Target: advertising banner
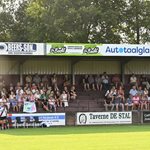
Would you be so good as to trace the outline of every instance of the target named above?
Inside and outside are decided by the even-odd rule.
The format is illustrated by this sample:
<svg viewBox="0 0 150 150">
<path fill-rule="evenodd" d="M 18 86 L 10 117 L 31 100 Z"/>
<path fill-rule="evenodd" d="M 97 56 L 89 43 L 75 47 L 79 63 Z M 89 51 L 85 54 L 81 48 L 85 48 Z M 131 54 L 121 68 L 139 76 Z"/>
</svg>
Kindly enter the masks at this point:
<svg viewBox="0 0 150 150">
<path fill-rule="evenodd" d="M 143 123 L 150 123 L 150 111 L 143 111 Z"/>
<path fill-rule="evenodd" d="M 24 102 L 23 111 L 23 112 L 30 113 L 35 113 L 37 111 L 36 108 L 35 102 Z"/>
<path fill-rule="evenodd" d="M 76 124 L 79 125 L 94 125 L 111 124 L 132 124 L 132 112 L 79 112 L 78 114 L 77 112 L 76 120 Z"/>
<path fill-rule="evenodd" d="M 27 43 L 11 42 L 0 42 L 0 55 L 34 55 L 32 56 L 37 55 L 44 55 L 44 43 Z"/>
<path fill-rule="evenodd" d="M 33 114 L 8 114 L 8 117 L 10 117 L 13 123 L 15 121 L 16 117 L 20 117 L 23 122 L 25 119 L 25 117 L 30 117 L 31 120 L 34 120 L 34 117 L 38 117 L 38 119 L 41 123 L 42 124 L 46 124 L 48 126 L 65 126 L 66 122 L 65 115 L 65 113 L 37 113 Z"/>
<path fill-rule="evenodd" d="M 53 56 L 53 55 L 60 56 L 150 56 L 150 45 L 146 45 L 130 44 L 76 44 L 70 43 L 72 44 L 66 43 L 47 43 L 46 46 L 46 55 Z"/>
</svg>

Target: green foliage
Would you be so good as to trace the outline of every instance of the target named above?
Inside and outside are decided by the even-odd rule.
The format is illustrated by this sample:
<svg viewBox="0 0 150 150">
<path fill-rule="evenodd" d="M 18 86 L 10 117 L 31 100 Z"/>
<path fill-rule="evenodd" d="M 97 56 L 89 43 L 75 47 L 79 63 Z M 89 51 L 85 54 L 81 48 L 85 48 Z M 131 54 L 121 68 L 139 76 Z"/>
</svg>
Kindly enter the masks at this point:
<svg viewBox="0 0 150 150">
<path fill-rule="evenodd" d="M 108 0 L 67 0 L 28 0 L 20 1 L 20 3 L 16 0 L 4 0 L 0 2 L 0 7 L 4 10 L 0 12 L 0 16 L 2 24 L 0 24 L 1 29 L 0 36 L 1 34 L 0 40 L 9 41 L 19 41 L 42 42 L 60 42 L 89 43 L 143 43 L 150 42 L 150 2 L 142 0 Z M 9 16 L 5 19 L 3 12 Z"/>
</svg>

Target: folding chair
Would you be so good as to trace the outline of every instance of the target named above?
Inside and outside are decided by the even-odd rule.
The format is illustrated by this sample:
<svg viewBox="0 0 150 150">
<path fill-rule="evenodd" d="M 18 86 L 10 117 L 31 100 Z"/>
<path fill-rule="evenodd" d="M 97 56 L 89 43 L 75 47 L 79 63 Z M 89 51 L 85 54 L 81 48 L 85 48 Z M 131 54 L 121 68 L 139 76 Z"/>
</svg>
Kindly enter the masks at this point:
<svg viewBox="0 0 150 150">
<path fill-rule="evenodd" d="M 20 117 L 16 117 L 16 128 L 20 127 L 18 125 L 25 127 L 25 121 L 20 119 L 22 118 Z"/>
<path fill-rule="evenodd" d="M 38 124 L 40 127 L 40 125 L 42 121 L 39 121 L 39 117 L 35 116 L 34 119 L 34 126 L 35 128 Z"/>
<path fill-rule="evenodd" d="M 33 127 L 34 127 L 34 120 L 30 120 L 32 119 L 29 117 L 25 117 L 25 127 L 27 127 L 28 129 L 29 125 Z"/>
</svg>

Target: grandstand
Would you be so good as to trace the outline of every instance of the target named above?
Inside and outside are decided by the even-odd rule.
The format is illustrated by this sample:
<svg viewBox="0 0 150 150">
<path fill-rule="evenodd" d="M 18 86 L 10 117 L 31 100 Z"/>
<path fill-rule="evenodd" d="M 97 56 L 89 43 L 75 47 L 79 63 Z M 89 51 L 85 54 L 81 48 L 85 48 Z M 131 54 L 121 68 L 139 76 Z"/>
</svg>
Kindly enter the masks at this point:
<svg viewBox="0 0 150 150">
<path fill-rule="evenodd" d="M 125 88 L 125 95 L 126 99 L 129 95 L 130 85 L 129 79 L 133 72 L 137 78 L 137 83 L 140 84 L 140 79 L 143 74 L 149 81 L 150 67 L 148 53 L 149 49 L 149 45 L 110 45 L 112 44 L 96 45 L 94 43 L 94 49 L 91 45 L 85 44 L 59 44 L 55 44 L 35 43 L 4 43 L 0 43 L 1 52 L 0 59 L 0 82 L 2 92 L 3 88 L 10 89 L 10 83 L 15 87 L 18 83 L 24 87 L 26 83 L 26 78 L 29 74 L 33 79 L 37 74 L 40 78 L 40 82 L 35 86 L 39 86 L 42 78 L 46 75 L 48 76 L 48 84 L 53 87 L 54 92 L 57 87 L 60 91 L 64 91 L 64 79 L 67 74 L 69 81 L 68 90 L 70 91 L 72 85 L 75 85 L 77 96 L 74 100 L 69 100 L 69 107 L 57 107 L 56 113 L 66 113 L 67 119 L 67 125 L 76 125 L 76 113 L 81 112 L 105 112 L 104 102 L 106 89 L 99 90 L 95 89 L 92 89 L 92 83 L 90 86 L 90 90 L 85 91 L 84 86 L 83 80 L 85 75 L 91 75 L 95 77 L 98 75 L 103 75 L 103 72 L 106 72 L 109 77 L 109 85 L 110 87 L 114 86 L 112 79 L 116 74 L 119 77 L 121 86 L 122 84 Z M 141 113 L 137 111 L 133 111 L 133 123 L 141 123 Z M 37 113 L 47 113 L 40 104 Z M 57 78 L 57 85 L 53 84 L 54 77 L 54 73 Z M 19 113 L 16 111 L 16 112 L 10 109 L 10 113 Z M 18 112 L 22 114 L 22 110 Z"/>
</svg>

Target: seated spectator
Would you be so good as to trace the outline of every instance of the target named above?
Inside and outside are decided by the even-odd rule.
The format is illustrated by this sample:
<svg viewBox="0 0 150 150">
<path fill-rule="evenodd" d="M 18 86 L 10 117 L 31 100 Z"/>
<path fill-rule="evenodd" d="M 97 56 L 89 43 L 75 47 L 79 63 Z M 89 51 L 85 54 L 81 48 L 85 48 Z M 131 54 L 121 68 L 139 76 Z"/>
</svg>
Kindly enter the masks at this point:
<svg viewBox="0 0 150 150">
<path fill-rule="evenodd" d="M 144 104 L 141 104 L 141 109 L 142 111 L 144 106 L 146 110 L 149 110 L 149 106 L 150 102 L 149 104 L 149 99 L 148 95 L 149 93 L 146 87 L 145 87 L 143 91 L 143 99 L 142 97 Z"/>
<path fill-rule="evenodd" d="M 138 95 L 140 99 L 141 100 L 143 96 L 144 92 L 142 89 L 142 86 L 139 86 L 137 92 Z"/>
<path fill-rule="evenodd" d="M 102 90 L 102 80 L 100 75 L 97 75 L 95 78 L 96 89 L 100 91 Z"/>
<path fill-rule="evenodd" d="M 130 78 L 130 82 L 131 88 L 133 86 L 137 86 L 137 77 L 134 75 L 136 74 L 132 74 Z"/>
<path fill-rule="evenodd" d="M 57 77 L 55 73 L 54 73 L 52 77 L 51 78 L 52 87 L 54 90 L 55 91 L 59 90 L 58 87 L 57 81 Z"/>
<path fill-rule="evenodd" d="M 102 88 L 105 92 L 106 91 L 109 89 L 109 78 L 106 72 L 104 72 L 101 78 L 102 82 Z"/>
<path fill-rule="evenodd" d="M 112 96 L 110 93 L 110 91 L 108 90 L 105 95 L 104 106 L 105 106 L 105 110 L 108 111 L 108 107 L 110 107 L 112 112 L 114 108 L 114 106 Z"/>
<path fill-rule="evenodd" d="M 48 104 L 48 102 L 45 98 L 42 103 L 42 106 L 45 111 L 49 111 Z"/>
<path fill-rule="evenodd" d="M 124 103 L 122 99 L 118 96 L 116 96 L 114 102 L 116 107 L 116 111 L 119 111 L 119 106 L 120 106 L 122 111 L 124 111 Z"/>
<path fill-rule="evenodd" d="M 29 83 L 29 86 L 31 86 L 32 80 L 32 76 L 30 74 L 25 77 L 25 81 L 28 85 Z"/>
<path fill-rule="evenodd" d="M 60 100 L 61 104 L 60 102 L 61 107 L 64 106 L 64 107 L 68 107 L 69 106 L 68 101 L 68 97 L 65 91 L 64 90 L 60 96 Z"/>
<path fill-rule="evenodd" d="M 116 74 L 112 77 L 112 82 L 115 87 L 118 88 L 121 83 L 119 76 Z"/>
<path fill-rule="evenodd" d="M 90 87 L 92 90 L 96 90 L 95 87 L 95 83 L 93 75 L 90 75 L 88 78 L 88 82 Z"/>
<path fill-rule="evenodd" d="M 36 73 L 34 77 L 33 78 L 33 82 L 37 85 L 35 86 L 39 86 L 39 85 L 41 81 L 41 80 L 40 76 Z"/>
<path fill-rule="evenodd" d="M 56 99 L 55 101 L 54 97 L 49 96 L 48 101 L 48 106 L 49 110 L 53 111 L 51 112 L 56 112 Z"/>
<path fill-rule="evenodd" d="M 136 87 L 135 85 L 133 86 L 132 87 L 129 92 L 130 96 L 130 99 L 133 99 L 131 98 L 138 94 L 138 90 L 137 92 Z"/>
<path fill-rule="evenodd" d="M 125 96 L 124 91 L 122 86 L 119 86 L 118 91 L 118 97 L 120 97 L 122 102 L 124 103 L 125 101 Z"/>
<path fill-rule="evenodd" d="M 19 92 L 17 93 L 16 94 L 16 98 L 18 110 L 18 112 L 20 112 L 23 105 L 23 101 L 22 96 L 23 93 Z"/>
<path fill-rule="evenodd" d="M 71 82 L 71 80 L 68 75 L 65 75 L 63 81 L 63 86 L 70 86 Z"/>
<path fill-rule="evenodd" d="M 133 106 L 133 110 L 137 108 L 138 110 L 140 107 L 140 98 L 137 93 L 136 95 L 132 97 Z"/>
<path fill-rule="evenodd" d="M 132 99 L 128 98 L 127 99 L 125 103 L 126 109 L 127 112 L 129 110 L 129 106 L 130 108 L 131 106 L 133 111 L 133 104 Z"/>
<path fill-rule="evenodd" d="M 48 87 L 49 83 L 49 81 L 47 75 L 44 75 L 42 78 L 42 82 L 46 88 Z"/>
<path fill-rule="evenodd" d="M 14 84 L 10 83 L 9 88 L 9 93 L 10 95 L 11 91 L 14 91 L 15 90 L 13 85 Z"/>
<path fill-rule="evenodd" d="M 9 96 L 9 100 L 11 105 L 13 109 L 13 112 L 18 112 L 18 107 L 17 103 L 16 96 L 12 90 Z"/>
<path fill-rule="evenodd" d="M 88 81 L 89 76 L 87 75 L 85 75 L 84 79 L 83 77 L 83 81 L 84 89 L 85 91 L 90 90 L 89 83 L 89 79 Z"/>
<path fill-rule="evenodd" d="M 70 100 L 75 100 L 77 98 L 76 89 L 75 91 L 75 86 L 72 86 L 70 92 Z"/>
<path fill-rule="evenodd" d="M 65 86 L 63 90 L 64 90 L 67 95 L 67 99 L 69 103 L 70 100 L 70 94 L 67 87 Z"/>
<path fill-rule="evenodd" d="M 56 104 L 59 108 L 60 104 L 60 95 L 61 95 L 59 90 L 57 92 L 56 90 L 55 96 Z"/>
</svg>

